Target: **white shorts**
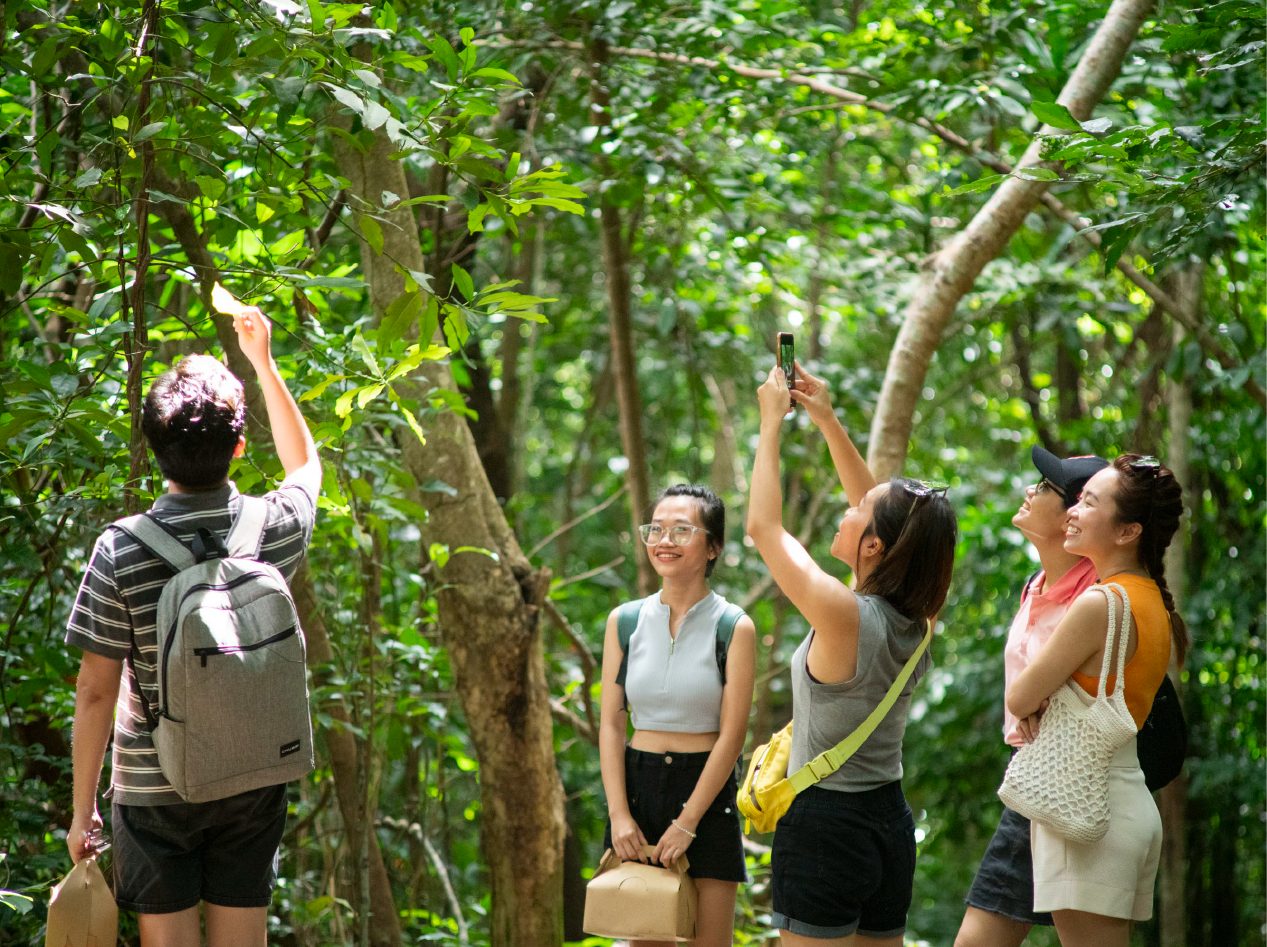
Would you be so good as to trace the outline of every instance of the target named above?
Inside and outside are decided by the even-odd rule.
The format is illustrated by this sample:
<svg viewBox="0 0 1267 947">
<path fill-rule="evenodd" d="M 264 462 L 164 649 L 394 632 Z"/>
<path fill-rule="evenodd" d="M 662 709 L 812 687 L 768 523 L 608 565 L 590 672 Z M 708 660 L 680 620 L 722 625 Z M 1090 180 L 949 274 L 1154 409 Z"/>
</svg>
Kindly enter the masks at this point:
<svg viewBox="0 0 1267 947">
<path fill-rule="evenodd" d="M 1037 822 L 1030 823 L 1034 876 L 1034 911 L 1076 910 L 1112 917 L 1143 921 L 1152 917 L 1154 886 L 1160 858 L 1162 827 L 1156 804 L 1147 789 L 1137 758 L 1136 742 L 1133 738 L 1117 752 L 1109 771 L 1110 828 L 1106 836 L 1096 843 L 1081 843 L 1068 840 Z"/>
</svg>

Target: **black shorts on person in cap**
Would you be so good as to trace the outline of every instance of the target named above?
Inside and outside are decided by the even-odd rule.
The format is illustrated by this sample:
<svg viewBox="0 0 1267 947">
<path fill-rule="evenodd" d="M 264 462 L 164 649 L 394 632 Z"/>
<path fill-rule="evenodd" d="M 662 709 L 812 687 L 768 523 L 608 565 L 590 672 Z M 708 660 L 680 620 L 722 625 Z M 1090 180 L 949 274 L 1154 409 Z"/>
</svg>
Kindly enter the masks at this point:
<svg viewBox="0 0 1267 947">
<path fill-rule="evenodd" d="M 631 814 L 649 844 L 654 846 L 668 828 L 671 820 L 679 815 L 693 791 L 710 754 L 706 752 L 688 753 L 652 753 L 625 747 L 626 794 Z M 689 876 L 741 883 L 747 880 L 738 813 L 736 805 L 737 783 L 733 771 L 703 816 L 696 830 L 696 837 L 686 850 Z M 604 848 L 611 848 L 611 825 L 608 821 L 604 837 Z"/>
<path fill-rule="evenodd" d="M 278 852 L 286 818 L 286 786 L 282 784 L 246 792 L 213 802 L 149 806 L 112 804 L 112 841 L 115 896 L 120 908 L 144 914 L 165 914 L 186 910 L 202 901 L 226 907 L 260 907 L 269 905 L 276 878 Z"/>
<path fill-rule="evenodd" d="M 1005 806 L 997 828 L 990 841 L 966 899 L 967 905 L 1026 924 L 1053 926 L 1051 913 L 1033 911 L 1034 893 L 1030 824 L 1028 819 Z"/>
<path fill-rule="evenodd" d="M 877 938 L 903 934 L 912 897 L 915 856 L 914 821 L 898 781 L 873 789 L 855 793 L 829 790 L 814 785 L 800 793 L 777 825 L 772 850 L 773 927 L 820 939 L 847 937 L 856 932 Z"/>
</svg>

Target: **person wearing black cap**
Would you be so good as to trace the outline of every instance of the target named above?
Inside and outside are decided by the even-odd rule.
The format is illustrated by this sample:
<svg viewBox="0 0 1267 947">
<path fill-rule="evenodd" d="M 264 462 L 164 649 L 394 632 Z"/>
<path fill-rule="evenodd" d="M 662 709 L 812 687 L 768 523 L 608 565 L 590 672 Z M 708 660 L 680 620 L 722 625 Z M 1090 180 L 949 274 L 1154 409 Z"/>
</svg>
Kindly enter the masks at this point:
<svg viewBox="0 0 1267 947">
<path fill-rule="evenodd" d="M 1089 478 L 1109 464 L 1102 458 L 1094 455 L 1061 458 L 1036 445 L 1030 454 L 1041 478 L 1025 490 L 1025 498 L 1011 521 L 1033 545 L 1043 568 L 1028 580 L 1022 591 L 1020 606 L 1011 626 L 1005 648 L 1005 679 L 1008 686 L 1047 642 L 1072 602 L 1097 579 L 1091 561 L 1064 550 L 1066 516 Z M 1029 820 L 1005 807 L 966 900 L 968 906 L 955 942 L 957 947 L 1019 947 L 1032 925 L 1053 925 L 1051 914 L 1034 912 Z M 1015 749 L 1024 743 L 1023 723 L 1004 708 L 1004 741 Z"/>
</svg>

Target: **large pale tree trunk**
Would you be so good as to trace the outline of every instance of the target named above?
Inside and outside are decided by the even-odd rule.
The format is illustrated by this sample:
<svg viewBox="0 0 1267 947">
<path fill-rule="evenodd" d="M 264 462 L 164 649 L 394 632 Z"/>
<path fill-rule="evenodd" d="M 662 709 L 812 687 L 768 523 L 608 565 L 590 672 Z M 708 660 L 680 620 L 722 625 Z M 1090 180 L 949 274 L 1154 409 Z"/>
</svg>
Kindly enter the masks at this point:
<svg viewBox="0 0 1267 947">
<path fill-rule="evenodd" d="M 1159 919 L 1161 947 L 1183 947 L 1188 943 L 1185 881 L 1187 866 L 1186 850 L 1187 774 L 1182 774 L 1159 793 L 1159 805 L 1163 826 L 1163 844 L 1159 883 Z M 1191 489 L 1188 432 L 1191 420 L 1192 402 L 1188 380 L 1171 379 L 1166 396 L 1169 422 L 1169 443 L 1165 459 L 1181 485 Z M 1182 614 L 1186 594 L 1187 572 L 1186 568 L 1191 518 L 1190 514 L 1183 520 L 1166 554 L 1165 566 L 1168 586 L 1174 597 L 1177 610 Z M 1204 265 L 1193 263 L 1174 274 L 1172 288 L 1174 297 L 1190 312 L 1201 315 Z M 1184 344 L 1184 329 L 1178 323 L 1174 327 L 1175 345 Z M 1172 667 L 1171 674 L 1178 689 L 1178 667 Z M 1192 510 L 1193 500 L 1189 491 L 1186 504 Z"/>
<path fill-rule="evenodd" d="M 913 418 L 931 359 L 958 303 L 969 291 L 985 266 L 997 257 L 1045 192 L 1048 183 L 1012 177 L 1006 180 L 963 230 L 929 259 L 914 290 L 890 357 L 871 428 L 867 459 L 870 468 L 880 480 L 899 472 L 904 462 L 913 425 Z M 1115 0 L 1057 100 L 1078 120 L 1086 120 L 1119 73 L 1122 62 L 1152 6 L 1152 0 Z M 1016 167 L 1038 165 L 1041 139 L 1037 136 Z"/>
<path fill-rule="evenodd" d="M 402 435 L 406 469 L 419 484 L 441 479 L 456 489 L 455 497 L 433 491 L 420 495 L 429 513 L 421 527 L 423 544 L 479 547 L 497 554 L 455 553 L 439 573 L 441 584 L 437 595 L 440 623 L 454 670 L 455 681 L 480 762 L 482 844 L 492 892 L 491 943 L 497 947 L 524 944 L 556 945 L 562 941 L 561 905 L 564 827 L 562 786 L 556 770 L 539 617 L 548 585 L 548 573 L 534 570 L 522 552 L 497 503 L 464 420 L 450 411 L 427 416 L 427 442 L 424 447 L 410 432 Z M 362 243 L 363 268 L 378 317 L 405 289 L 398 267 L 422 271 L 424 264 L 417 226 L 407 209 L 383 214 L 384 251 L 378 255 Z M 352 205 L 377 206 L 382 192 L 407 193 L 403 167 L 389 156 L 394 148 L 380 132 L 366 152 L 357 150 L 341 137 L 335 147 L 341 171 L 351 182 Z M 423 400 L 427 391 L 455 387 L 447 363 L 429 362 L 401 388 L 401 394 Z"/>
</svg>

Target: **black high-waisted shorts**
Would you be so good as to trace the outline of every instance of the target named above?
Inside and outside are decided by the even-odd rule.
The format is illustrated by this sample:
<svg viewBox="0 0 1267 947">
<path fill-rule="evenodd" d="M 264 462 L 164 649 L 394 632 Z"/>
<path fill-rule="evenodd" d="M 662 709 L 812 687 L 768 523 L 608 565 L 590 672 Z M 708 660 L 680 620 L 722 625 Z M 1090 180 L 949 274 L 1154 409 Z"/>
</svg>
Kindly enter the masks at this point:
<svg viewBox="0 0 1267 947">
<path fill-rule="evenodd" d="M 625 747 L 626 794 L 631 813 L 649 844 L 654 846 L 687 802 L 709 757 L 710 753 L 651 753 Z M 739 819 L 736 805 L 737 783 L 733 771 L 696 828 L 696 837 L 687 849 L 688 874 L 696 878 L 707 878 L 740 883 L 747 881 Z M 604 838 L 604 848 L 611 847 L 611 826 L 609 821 Z"/>
</svg>

